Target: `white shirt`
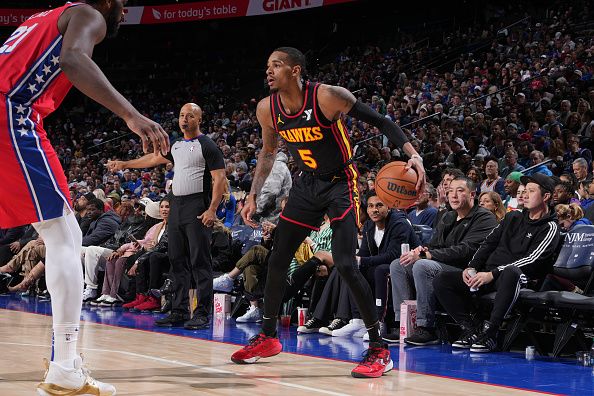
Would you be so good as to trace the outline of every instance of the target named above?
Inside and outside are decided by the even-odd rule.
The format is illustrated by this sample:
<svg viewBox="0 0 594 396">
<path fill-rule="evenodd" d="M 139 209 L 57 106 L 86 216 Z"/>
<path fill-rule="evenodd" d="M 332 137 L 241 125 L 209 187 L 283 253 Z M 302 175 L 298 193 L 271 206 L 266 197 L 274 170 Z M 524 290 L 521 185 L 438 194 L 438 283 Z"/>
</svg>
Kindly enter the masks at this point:
<svg viewBox="0 0 594 396">
<path fill-rule="evenodd" d="M 374 239 L 377 247 L 379 248 L 380 245 L 382 241 L 385 231 L 385 229 L 381 229 L 381 231 L 376 225 Z"/>
</svg>

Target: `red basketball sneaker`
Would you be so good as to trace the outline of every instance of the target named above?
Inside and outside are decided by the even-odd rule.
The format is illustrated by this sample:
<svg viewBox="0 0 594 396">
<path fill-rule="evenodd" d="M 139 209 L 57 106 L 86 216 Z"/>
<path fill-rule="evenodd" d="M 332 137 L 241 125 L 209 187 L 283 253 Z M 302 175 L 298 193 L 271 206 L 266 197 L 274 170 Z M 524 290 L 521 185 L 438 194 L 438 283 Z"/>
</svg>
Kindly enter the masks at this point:
<svg viewBox="0 0 594 396">
<path fill-rule="evenodd" d="M 351 373 L 354 378 L 375 378 L 380 377 L 385 373 L 389 372 L 393 367 L 393 363 L 390 357 L 390 352 L 387 346 L 388 345 L 376 344 L 377 346 L 370 347 L 365 354 L 363 359 L 355 369 L 353 369 Z"/>
<path fill-rule="evenodd" d="M 265 358 L 274 356 L 278 354 L 282 351 L 282 345 L 278 338 L 265 336 L 262 332 L 250 339 L 248 345 L 233 354 L 231 359 L 234 363 L 241 364 L 249 364 L 254 363 L 261 358 Z"/>
</svg>

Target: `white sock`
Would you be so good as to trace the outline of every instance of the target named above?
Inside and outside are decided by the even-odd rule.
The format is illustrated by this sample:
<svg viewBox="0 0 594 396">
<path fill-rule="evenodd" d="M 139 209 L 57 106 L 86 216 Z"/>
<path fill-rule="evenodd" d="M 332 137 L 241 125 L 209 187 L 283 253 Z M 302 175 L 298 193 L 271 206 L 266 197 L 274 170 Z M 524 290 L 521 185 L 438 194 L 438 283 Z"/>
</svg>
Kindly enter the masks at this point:
<svg viewBox="0 0 594 396">
<path fill-rule="evenodd" d="M 79 330 L 79 324 L 53 324 L 53 331 L 52 361 L 57 362 L 69 361 L 72 362 L 77 356 L 77 342 Z"/>
<path fill-rule="evenodd" d="M 35 228 L 43 239 L 46 247 L 46 284 L 51 296 L 53 323 L 53 348 L 52 361 L 59 362 L 67 360 L 73 361 L 77 357 L 76 351 L 82 302 L 83 284 L 83 278 L 81 260 L 82 233 L 73 213 L 71 212 L 61 217 L 38 223 L 33 224 Z"/>
</svg>

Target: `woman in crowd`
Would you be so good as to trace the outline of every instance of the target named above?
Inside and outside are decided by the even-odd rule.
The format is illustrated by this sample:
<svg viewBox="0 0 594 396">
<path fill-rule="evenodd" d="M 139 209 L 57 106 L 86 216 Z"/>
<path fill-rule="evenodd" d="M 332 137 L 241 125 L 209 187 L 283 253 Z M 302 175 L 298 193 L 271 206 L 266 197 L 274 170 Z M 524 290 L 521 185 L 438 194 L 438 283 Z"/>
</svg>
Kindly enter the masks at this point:
<svg viewBox="0 0 594 396">
<path fill-rule="evenodd" d="M 165 230 L 166 220 L 156 224 L 149 229 L 142 240 L 137 240 L 132 236 L 130 242 L 123 245 L 112 253 L 107 260 L 103 284 L 102 295 L 97 299 L 91 303 L 91 305 L 106 306 L 112 306 L 124 301 L 118 294 L 121 281 L 127 262 L 144 249 L 148 250 L 154 247 L 162 236 Z M 162 219 L 162 210 L 168 212 L 169 202 L 166 200 L 160 204 L 155 202 L 148 203 L 145 208 L 146 213 L 152 218 Z"/>
<path fill-rule="evenodd" d="M 169 271 L 170 265 L 167 253 L 168 244 L 167 234 L 167 230 L 169 211 L 169 200 L 166 196 L 159 204 L 159 215 L 163 221 L 153 226 L 147 233 L 145 237 L 142 241 L 138 241 L 144 249 L 146 251 L 138 257 L 132 266 L 128 271 L 128 276 L 135 277 L 136 291 L 136 298 L 132 301 L 123 305 L 124 308 L 131 309 L 138 311 L 151 311 L 161 308 L 160 300 L 155 296 L 149 294 L 149 290 L 160 288 L 163 282 L 163 278 L 162 274 Z"/>
<path fill-rule="evenodd" d="M 506 212 L 500 195 L 494 192 L 490 191 L 481 193 L 479 197 L 479 206 L 483 207 L 488 210 L 492 212 L 496 217 L 499 223 L 505 216 Z"/>
</svg>

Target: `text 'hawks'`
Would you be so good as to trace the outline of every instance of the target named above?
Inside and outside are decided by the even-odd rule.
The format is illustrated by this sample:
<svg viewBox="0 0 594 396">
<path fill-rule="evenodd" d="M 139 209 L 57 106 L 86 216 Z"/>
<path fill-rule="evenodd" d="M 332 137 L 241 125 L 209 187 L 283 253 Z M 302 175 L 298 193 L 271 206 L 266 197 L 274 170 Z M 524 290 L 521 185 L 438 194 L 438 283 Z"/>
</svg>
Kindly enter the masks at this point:
<svg viewBox="0 0 594 396">
<path fill-rule="evenodd" d="M 310 142 L 315 141 L 322 140 L 324 137 L 320 130 L 320 127 L 316 126 L 317 127 L 310 127 L 296 128 L 284 130 L 279 131 L 279 134 L 287 141 L 292 143 L 303 142 Z"/>
</svg>

